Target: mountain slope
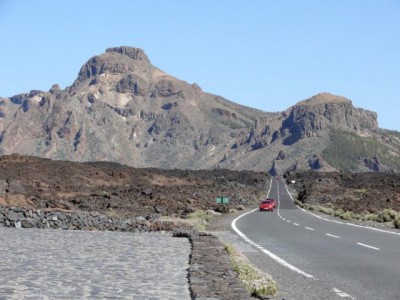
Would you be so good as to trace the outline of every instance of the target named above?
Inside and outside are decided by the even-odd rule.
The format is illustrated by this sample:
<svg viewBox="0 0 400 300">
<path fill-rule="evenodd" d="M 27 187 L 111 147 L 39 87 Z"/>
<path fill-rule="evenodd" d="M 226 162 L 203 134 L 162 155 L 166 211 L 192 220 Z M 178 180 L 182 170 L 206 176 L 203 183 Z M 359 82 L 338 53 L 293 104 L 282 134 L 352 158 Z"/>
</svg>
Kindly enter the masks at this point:
<svg viewBox="0 0 400 300">
<path fill-rule="evenodd" d="M 376 113 L 353 107 L 350 100 L 325 93 L 300 102 L 283 112 L 269 113 L 242 106 L 215 95 L 204 92 L 198 85 L 184 82 L 154 67 L 142 49 L 128 47 L 108 48 L 105 53 L 89 59 L 81 68 L 77 78 L 72 85 L 62 91 L 56 84 L 47 92 L 33 91 L 0 100 L 0 154 L 16 153 L 63 160 L 86 161 L 108 160 L 137 167 L 208 169 L 217 167 L 235 169 L 250 169 L 266 171 L 274 165 L 278 172 L 293 168 L 314 168 L 320 166 L 321 170 L 332 168 L 325 160 L 323 164 L 309 163 L 314 157 L 320 155 L 332 142 L 329 133 L 332 127 L 362 136 L 380 137 L 383 131 L 378 128 Z M 385 132 L 389 139 L 378 142 L 390 144 L 393 133 Z M 394 157 L 400 153 L 399 147 L 392 147 Z M 365 169 L 365 162 L 360 161 L 360 169 Z M 284 153 L 284 160 L 278 157 L 278 153 Z"/>
</svg>

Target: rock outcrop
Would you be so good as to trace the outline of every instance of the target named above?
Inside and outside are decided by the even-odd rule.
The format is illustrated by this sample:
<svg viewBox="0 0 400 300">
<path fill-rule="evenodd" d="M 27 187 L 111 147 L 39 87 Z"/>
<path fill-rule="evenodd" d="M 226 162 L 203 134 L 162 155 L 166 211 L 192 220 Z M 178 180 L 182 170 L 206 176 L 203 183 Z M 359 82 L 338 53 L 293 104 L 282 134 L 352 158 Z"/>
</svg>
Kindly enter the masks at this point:
<svg viewBox="0 0 400 300">
<path fill-rule="evenodd" d="M 308 160 L 308 163 L 311 169 L 316 171 L 327 172 L 331 172 L 336 171 L 333 167 L 328 164 L 323 158 L 318 155 L 314 154 L 313 157 Z"/>
<path fill-rule="evenodd" d="M 372 171 L 377 172 L 393 173 L 394 171 L 390 168 L 387 166 L 381 164 L 377 155 L 374 155 L 371 159 L 369 158 L 365 158 L 363 161 L 368 169 Z"/>
<path fill-rule="evenodd" d="M 284 160 L 286 156 L 285 155 L 284 151 L 282 150 L 280 150 L 277 156 L 276 160 Z"/>
<path fill-rule="evenodd" d="M 274 159 L 271 167 L 268 173 L 272 176 L 277 176 L 278 174 L 278 168 L 277 168 L 275 160 Z"/>
<path fill-rule="evenodd" d="M 315 136 L 317 137 L 328 131 L 330 127 L 359 132 L 366 129 L 373 130 L 378 130 L 377 114 L 373 112 L 353 107 L 351 101 L 345 98 L 326 93 L 322 93 L 300 102 L 288 110 L 288 117 L 283 123 L 283 130 L 287 129 L 289 135 L 285 138 L 284 143 L 290 145 L 302 138 Z"/>
</svg>

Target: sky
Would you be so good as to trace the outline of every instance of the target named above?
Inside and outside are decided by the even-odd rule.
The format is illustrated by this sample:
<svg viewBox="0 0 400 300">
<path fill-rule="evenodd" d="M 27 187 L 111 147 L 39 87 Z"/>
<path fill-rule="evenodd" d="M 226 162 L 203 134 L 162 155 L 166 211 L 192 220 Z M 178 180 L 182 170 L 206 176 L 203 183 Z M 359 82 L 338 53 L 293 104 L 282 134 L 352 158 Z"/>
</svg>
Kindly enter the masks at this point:
<svg viewBox="0 0 400 300">
<path fill-rule="evenodd" d="M 196 83 L 205 91 L 216 94 L 238 103 L 269 112 L 283 111 L 300 101 L 322 92 L 343 96 L 351 100 L 354 106 L 378 112 L 379 127 L 400 131 L 400 0 L 336 0 L 332 1 L 316 0 L 234 0 L 73 0 L 0 0 L 0 97 L 8 97 L 35 89 L 48 91 L 55 82 L 64 88 L 72 84 L 83 64 L 91 57 L 104 53 L 106 48 L 118 46 L 128 46 L 143 48 L 153 65 L 174 76 L 190 83 Z"/>
</svg>

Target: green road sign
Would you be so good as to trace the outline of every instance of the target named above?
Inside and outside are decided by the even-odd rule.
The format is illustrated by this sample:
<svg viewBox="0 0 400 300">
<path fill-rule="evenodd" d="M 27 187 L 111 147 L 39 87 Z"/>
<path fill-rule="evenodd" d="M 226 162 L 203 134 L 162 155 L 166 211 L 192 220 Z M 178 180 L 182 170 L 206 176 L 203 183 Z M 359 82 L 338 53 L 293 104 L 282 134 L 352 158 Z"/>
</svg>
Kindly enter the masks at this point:
<svg viewBox="0 0 400 300">
<path fill-rule="evenodd" d="M 229 198 L 227 197 L 217 197 L 216 199 L 216 203 L 219 204 L 228 204 L 229 202 Z"/>
</svg>

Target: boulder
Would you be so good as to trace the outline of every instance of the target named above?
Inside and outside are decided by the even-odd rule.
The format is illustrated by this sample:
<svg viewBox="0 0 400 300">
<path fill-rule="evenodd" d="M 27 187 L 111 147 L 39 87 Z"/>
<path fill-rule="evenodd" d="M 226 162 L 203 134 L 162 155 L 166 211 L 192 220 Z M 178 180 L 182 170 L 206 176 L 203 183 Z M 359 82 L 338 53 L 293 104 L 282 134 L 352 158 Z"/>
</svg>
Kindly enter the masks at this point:
<svg viewBox="0 0 400 300">
<path fill-rule="evenodd" d="M 10 210 L 7 215 L 7 219 L 11 221 L 15 221 L 13 222 L 20 220 L 20 214 L 17 212 L 13 210 Z"/>
</svg>

